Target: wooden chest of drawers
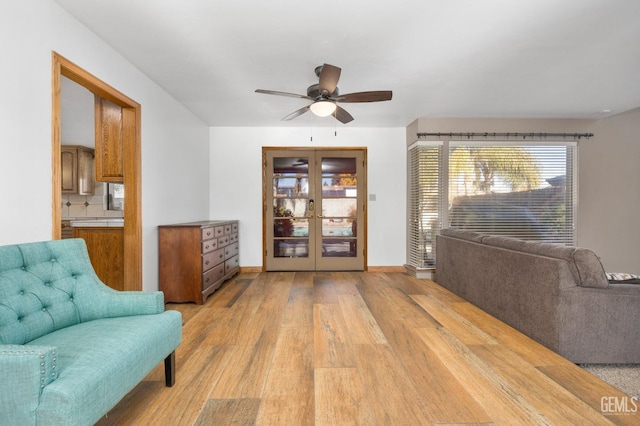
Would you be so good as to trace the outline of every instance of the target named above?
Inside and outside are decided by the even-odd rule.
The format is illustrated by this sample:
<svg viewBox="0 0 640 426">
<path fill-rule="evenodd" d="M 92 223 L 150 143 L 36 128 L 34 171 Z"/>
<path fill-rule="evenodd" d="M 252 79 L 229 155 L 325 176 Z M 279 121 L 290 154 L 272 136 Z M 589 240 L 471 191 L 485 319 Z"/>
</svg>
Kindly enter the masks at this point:
<svg viewBox="0 0 640 426">
<path fill-rule="evenodd" d="M 194 302 L 198 304 L 203 304 L 208 296 L 221 286 L 223 282 L 239 272 L 239 256 L 238 221 L 204 221 L 158 226 L 159 250 L 159 289 L 164 292 L 165 302 Z"/>
</svg>

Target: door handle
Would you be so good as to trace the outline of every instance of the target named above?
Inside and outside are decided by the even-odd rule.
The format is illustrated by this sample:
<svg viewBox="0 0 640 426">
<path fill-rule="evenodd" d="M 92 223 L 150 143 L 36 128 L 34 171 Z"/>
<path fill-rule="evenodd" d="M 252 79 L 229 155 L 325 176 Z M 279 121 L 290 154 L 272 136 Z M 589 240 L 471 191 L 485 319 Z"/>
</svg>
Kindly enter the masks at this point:
<svg viewBox="0 0 640 426">
<path fill-rule="evenodd" d="M 313 199 L 309 199 L 309 211 L 312 212 L 314 211 L 314 201 Z"/>
<path fill-rule="evenodd" d="M 324 217 L 320 214 L 316 216 L 319 218 L 323 218 Z"/>
</svg>

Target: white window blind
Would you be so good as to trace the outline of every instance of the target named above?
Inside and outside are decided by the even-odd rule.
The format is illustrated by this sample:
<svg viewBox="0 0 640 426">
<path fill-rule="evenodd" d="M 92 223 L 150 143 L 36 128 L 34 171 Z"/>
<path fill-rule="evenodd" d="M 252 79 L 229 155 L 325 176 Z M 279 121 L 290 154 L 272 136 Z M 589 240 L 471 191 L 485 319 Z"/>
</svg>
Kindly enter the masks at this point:
<svg viewBox="0 0 640 426">
<path fill-rule="evenodd" d="M 419 141 L 409 146 L 409 187 L 408 264 L 418 269 L 427 269 L 435 267 L 435 234 L 441 227 L 440 203 L 442 190 L 441 166 L 442 150 L 442 143 Z"/>
<path fill-rule="evenodd" d="M 448 226 L 495 235 L 503 235 L 528 240 L 538 240 L 575 245 L 575 238 L 577 199 L 577 166 L 576 143 L 537 142 L 528 144 L 512 142 L 457 142 L 451 141 L 449 145 L 448 214 Z"/>
</svg>

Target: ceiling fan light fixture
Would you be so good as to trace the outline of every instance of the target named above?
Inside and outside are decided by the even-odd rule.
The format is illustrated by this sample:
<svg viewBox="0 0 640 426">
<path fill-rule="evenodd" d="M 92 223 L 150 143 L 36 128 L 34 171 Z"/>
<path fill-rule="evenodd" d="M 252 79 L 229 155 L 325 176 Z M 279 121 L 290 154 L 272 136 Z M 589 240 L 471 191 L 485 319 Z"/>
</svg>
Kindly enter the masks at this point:
<svg viewBox="0 0 640 426">
<path fill-rule="evenodd" d="M 312 112 L 316 115 L 320 117 L 326 117 L 333 114 L 336 109 L 336 104 L 333 102 L 324 100 L 322 101 L 318 101 L 311 104 L 310 108 Z"/>
</svg>

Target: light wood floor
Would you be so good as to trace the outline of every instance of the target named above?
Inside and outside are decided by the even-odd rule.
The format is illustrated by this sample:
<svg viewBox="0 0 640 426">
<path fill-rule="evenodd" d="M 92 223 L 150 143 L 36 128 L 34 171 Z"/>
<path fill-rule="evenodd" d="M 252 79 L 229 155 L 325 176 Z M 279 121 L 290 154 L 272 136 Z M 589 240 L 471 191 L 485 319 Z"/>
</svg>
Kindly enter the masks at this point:
<svg viewBox="0 0 640 426">
<path fill-rule="evenodd" d="M 305 273 L 242 273 L 213 294 L 204 305 L 170 304 L 166 307 L 183 312 L 183 340 L 177 351 L 177 382 L 173 388 L 165 388 L 162 366 L 158 367 L 103 419 L 99 425 L 169 425 L 304 425 L 543 424 L 640 424 L 640 415 L 634 412 L 635 401 L 432 282 L 400 273 L 309 272 Z"/>
</svg>

